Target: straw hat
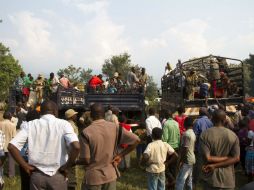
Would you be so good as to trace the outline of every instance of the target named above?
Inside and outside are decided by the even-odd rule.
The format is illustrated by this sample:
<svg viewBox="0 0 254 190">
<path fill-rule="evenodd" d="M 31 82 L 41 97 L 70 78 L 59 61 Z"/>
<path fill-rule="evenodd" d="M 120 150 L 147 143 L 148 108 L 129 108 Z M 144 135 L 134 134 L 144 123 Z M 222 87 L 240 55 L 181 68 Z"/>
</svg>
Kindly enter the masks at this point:
<svg viewBox="0 0 254 190">
<path fill-rule="evenodd" d="M 65 114 L 66 119 L 69 119 L 75 115 L 79 113 L 73 110 L 74 109 L 70 109 L 66 111 Z"/>
</svg>

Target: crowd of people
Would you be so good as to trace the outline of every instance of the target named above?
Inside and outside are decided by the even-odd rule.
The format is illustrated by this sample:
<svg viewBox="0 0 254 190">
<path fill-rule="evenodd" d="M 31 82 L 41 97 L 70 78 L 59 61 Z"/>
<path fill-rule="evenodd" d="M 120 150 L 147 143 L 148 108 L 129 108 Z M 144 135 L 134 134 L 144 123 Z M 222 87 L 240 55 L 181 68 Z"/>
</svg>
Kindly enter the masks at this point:
<svg viewBox="0 0 254 190">
<path fill-rule="evenodd" d="M 181 68 L 183 67 L 179 61 L 175 69 L 173 70 L 168 62 L 165 68 L 165 73 L 162 79 L 162 86 L 165 85 L 161 88 L 168 88 L 171 92 L 183 90 L 184 98 L 190 100 L 199 99 L 203 99 L 207 97 L 218 98 L 238 97 L 241 96 L 241 89 L 239 85 L 236 81 L 230 80 L 229 73 L 230 75 L 230 69 L 226 59 L 217 57 L 209 60 L 202 60 L 202 64 L 197 64 L 203 66 L 199 68 L 194 67 L 195 64 L 192 64 L 192 67 Z M 237 76 L 238 81 L 243 77 L 237 75 L 234 71 L 233 75 Z"/>
<path fill-rule="evenodd" d="M 27 75 L 22 71 L 20 75 L 16 80 L 14 85 L 15 89 L 16 102 L 28 102 L 29 106 L 36 103 L 41 104 L 44 99 L 50 99 L 56 101 L 56 94 L 59 89 L 73 89 L 79 91 L 85 91 L 85 88 L 88 93 L 110 93 L 108 94 L 131 92 L 138 92 L 140 93 L 145 92 L 148 80 L 148 76 L 145 70 L 145 68 L 141 68 L 141 70 L 132 67 L 130 71 L 127 73 L 126 80 L 119 72 L 115 72 L 112 78 L 107 77 L 104 81 L 102 74 L 92 76 L 87 84 L 81 84 L 76 82 L 72 83 L 65 74 L 60 74 L 59 78 L 52 72 L 47 80 L 43 75 L 39 74 L 35 80 L 29 72 Z"/>
<path fill-rule="evenodd" d="M 15 174 L 15 160 L 20 165 L 21 189 L 77 189 L 77 166 L 80 165 L 85 171 L 85 175 L 82 185 L 82 189 L 87 190 L 99 189 L 110 190 L 116 189 L 116 181 L 121 172 L 126 172 L 131 166 L 130 152 L 136 149 L 136 159 L 140 168 L 145 170 L 147 174 L 147 189 L 154 190 L 174 189 L 181 190 L 185 188 L 193 189 L 201 185 L 203 189 L 235 189 L 235 168 L 241 168 L 249 183 L 243 190 L 253 189 L 254 165 L 254 110 L 252 106 L 239 104 L 238 109 L 233 117 L 227 116 L 224 105 L 216 105 L 200 108 L 198 118 L 194 120 L 184 114 L 184 109 L 180 106 L 175 114 L 169 110 L 163 110 L 158 115 L 153 107 L 148 110 L 148 116 L 145 121 L 134 128 L 130 119 L 116 107 L 109 106 L 105 111 L 101 104 L 92 104 L 90 111 L 81 114 L 72 109 L 66 110 L 64 119 L 59 119 L 57 105 L 52 101 L 46 100 L 42 102 L 40 110 L 26 109 L 23 104 L 19 103 L 14 114 L 4 111 L 4 120 L 0 122 L 0 155 L 2 159 L 0 170 L 1 189 L 4 183 L 3 172 L 3 164 L 7 163 L 8 177 L 12 178 Z"/>
</svg>

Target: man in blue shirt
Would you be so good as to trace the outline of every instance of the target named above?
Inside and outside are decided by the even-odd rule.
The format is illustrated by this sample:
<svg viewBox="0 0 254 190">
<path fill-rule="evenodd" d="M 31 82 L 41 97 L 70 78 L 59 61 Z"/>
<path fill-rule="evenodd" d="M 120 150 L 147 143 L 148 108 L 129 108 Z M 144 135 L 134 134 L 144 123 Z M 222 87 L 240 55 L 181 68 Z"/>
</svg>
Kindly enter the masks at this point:
<svg viewBox="0 0 254 190">
<path fill-rule="evenodd" d="M 200 151 L 199 150 L 199 140 L 201 133 L 208 129 L 209 128 L 213 127 L 213 124 L 209 118 L 208 119 L 209 114 L 207 108 L 203 107 L 201 107 L 199 111 L 199 117 L 195 122 L 193 128 L 193 130 L 196 136 L 196 142 L 195 151 L 196 159 L 196 163 L 194 167 L 193 174 L 193 182 L 194 186 L 198 183 L 199 177 L 199 172 L 201 169 L 200 160 L 198 155 Z"/>
</svg>

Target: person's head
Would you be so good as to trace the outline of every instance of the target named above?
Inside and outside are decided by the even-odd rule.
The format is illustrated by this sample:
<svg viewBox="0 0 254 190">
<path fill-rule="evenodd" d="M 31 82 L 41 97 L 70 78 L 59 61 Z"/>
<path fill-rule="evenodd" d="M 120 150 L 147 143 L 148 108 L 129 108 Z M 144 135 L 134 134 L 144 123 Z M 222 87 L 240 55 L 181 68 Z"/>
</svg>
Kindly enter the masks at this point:
<svg viewBox="0 0 254 190">
<path fill-rule="evenodd" d="M 243 119 L 239 121 L 238 125 L 240 129 L 247 128 L 248 128 L 248 126 L 250 119 L 248 117 L 244 117 Z"/>
<path fill-rule="evenodd" d="M 39 80 L 43 78 L 44 77 L 40 74 L 39 73 L 38 78 Z"/>
<path fill-rule="evenodd" d="M 107 111 L 111 110 L 112 112 L 112 107 L 113 106 L 109 105 L 108 104 Z"/>
<path fill-rule="evenodd" d="M 113 107 L 112 109 L 112 113 L 118 116 L 120 111 L 117 107 Z"/>
<path fill-rule="evenodd" d="M 29 78 L 32 82 L 34 78 L 33 77 L 33 76 L 30 76 Z"/>
<path fill-rule="evenodd" d="M 155 127 L 152 131 L 152 139 L 155 140 L 161 140 L 162 138 L 162 136 L 163 132 L 161 128 L 156 127 L 156 129 Z"/>
<path fill-rule="evenodd" d="M 134 74 L 135 72 L 135 67 L 131 67 L 131 70 Z"/>
<path fill-rule="evenodd" d="M 20 74 L 21 79 L 22 78 L 25 77 L 25 73 L 22 71 Z"/>
<path fill-rule="evenodd" d="M 193 126 L 193 119 L 190 117 L 186 117 L 184 121 L 184 128 L 187 129 L 194 127 Z"/>
<path fill-rule="evenodd" d="M 105 115 L 104 108 L 102 105 L 103 104 L 95 103 L 93 104 L 92 104 L 90 108 L 91 112 L 91 117 L 93 120 L 104 119 Z"/>
<path fill-rule="evenodd" d="M 65 113 L 65 118 L 68 120 L 77 121 L 77 116 L 78 112 L 76 112 L 76 111 L 72 109 L 68 109 Z"/>
<path fill-rule="evenodd" d="M 102 79 L 103 75 L 102 77 L 102 74 L 99 74 L 97 77 L 101 79 Z"/>
<path fill-rule="evenodd" d="M 12 116 L 11 112 L 9 111 L 5 111 L 3 115 L 3 118 L 9 120 L 11 120 Z"/>
<path fill-rule="evenodd" d="M 63 72 L 61 75 L 60 73 L 60 78 L 63 78 L 64 76 Z"/>
<path fill-rule="evenodd" d="M 168 119 L 173 118 L 173 112 L 170 110 L 166 110 L 165 113 L 165 118 Z"/>
<path fill-rule="evenodd" d="M 226 111 L 226 106 L 225 106 L 221 104 L 219 104 L 219 109 L 224 110 L 222 111 Z"/>
<path fill-rule="evenodd" d="M 26 121 L 28 122 L 33 120 L 38 119 L 40 118 L 40 114 L 35 110 L 31 110 L 33 111 L 29 111 L 26 116 Z"/>
<path fill-rule="evenodd" d="M 54 77 L 54 73 L 52 71 L 50 74 L 50 79 L 53 79 Z"/>
<path fill-rule="evenodd" d="M 209 114 L 207 108 L 203 107 L 202 106 L 199 110 L 199 116 L 209 116 Z"/>
<path fill-rule="evenodd" d="M 156 115 L 155 114 L 156 112 L 154 108 L 152 106 L 151 109 L 150 107 L 148 111 L 149 115 L 150 116 Z"/>
<path fill-rule="evenodd" d="M 145 68 L 142 68 L 141 72 L 143 73 L 141 74 L 145 74 L 146 70 Z"/>
<path fill-rule="evenodd" d="M 27 77 L 30 78 L 31 77 L 31 73 L 28 73 Z"/>
<path fill-rule="evenodd" d="M 127 123 L 127 118 L 123 113 L 119 118 L 119 122 L 122 123 Z"/>
<path fill-rule="evenodd" d="M 16 111 L 17 113 L 20 112 L 23 106 L 22 102 L 18 102 L 16 106 Z"/>
<path fill-rule="evenodd" d="M 55 102 L 54 102 L 50 100 L 47 100 L 45 101 L 41 104 L 40 109 L 41 115 L 44 115 L 49 114 L 53 115 L 57 117 L 58 115 L 58 108 Z"/>
<path fill-rule="evenodd" d="M 179 115 L 180 115 L 184 114 L 185 110 L 183 106 L 179 106 L 177 110 Z"/>
<path fill-rule="evenodd" d="M 226 114 L 224 110 L 218 109 L 219 110 L 215 110 L 213 113 L 213 115 L 212 120 L 215 126 L 223 126 L 226 119 Z"/>
<path fill-rule="evenodd" d="M 165 117 L 167 110 L 163 109 L 161 110 L 159 116 L 160 114 L 160 119 L 165 119 L 167 117 Z"/>
<path fill-rule="evenodd" d="M 236 109 L 241 111 L 242 109 L 243 111 L 244 106 L 244 105 L 245 104 L 241 103 L 237 105 Z"/>
</svg>

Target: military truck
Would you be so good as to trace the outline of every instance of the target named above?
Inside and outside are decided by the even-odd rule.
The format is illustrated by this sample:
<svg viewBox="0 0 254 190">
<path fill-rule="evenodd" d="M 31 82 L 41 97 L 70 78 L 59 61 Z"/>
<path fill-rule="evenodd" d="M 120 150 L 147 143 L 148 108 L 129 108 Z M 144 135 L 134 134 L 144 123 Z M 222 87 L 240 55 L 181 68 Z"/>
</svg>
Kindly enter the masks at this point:
<svg viewBox="0 0 254 190">
<path fill-rule="evenodd" d="M 177 107 L 182 106 L 184 107 L 187 115 L 193 116 L 198 115 L 198 111 L 201 106 L 211 105 L 220 103 L 226 106 L 228 112 L 235 112 L 235 106 L 240 103 L 244 102 L 244 85 L 243 66 L 243 62 L 238 59 L 230 58 L 219 56 L 210 55 L 204 57 L 196 58 L 183 62 L 179 61 L 176 65 L 176 69 L 169 71 L 168 75 L 164 75 L 161 79 L 162 96 L 161 103 L 161 109 L 167 109 L 176 110 Z M 210 95 L 206 98 L 200 98 L 199 95 L 200 85 L 204 83 L 211 84 L 213 83 L 213 75 L 215 71 L 221 74 L 225 72 L 228 79 L 232 88 L 230 93 L 226 97 L 221 95 L 212 95 L 211 90 L 209 91 Z M 197 81 L 193 86 L 195 92 L 194 99 L 188 99 L 186 89 L 187 84 L 186 79 L 190 73 L 190 72 L 194 72 L 197 77 Z M 216 94 L 219 94 L 220 86 L 220 79 L 218 79 L 218 87 Z M 213 66 L 217 64 L 219 66 L 217 69 Z M 234 91 L 233 86 L 235 89 Z"/>
<path fill-rule="evenodd" d="M 84 112 L 89 110 L 90 105 L 93 103 L 101 103 L 106 109 L 110 104 L 112 107 L 116 107 L 120 109 L 122 113 L 126 114 L 130 119 L 136 120 L 140 120 L 144 117 L 145 103 L 144 93 L 136 91 L 131 92 L 131 91 L 123 93 L 115 94 L 103 93 L 97 92 L 99 93 L 88 93 L 84 91 L 79 91 L 71 88 L 67 89 L 59 88 L 57 93 L 57 97 L 51 100 L 56 102 L 58 106 L 60 116 L 63 116 L 65 111 L 68 109 L 74 109 L 80 112 Z M 9 109 L 13 112 L 15 111 L 16 103 L 15 87 L 10 88 L 9 103 Z"/>
</svg>

